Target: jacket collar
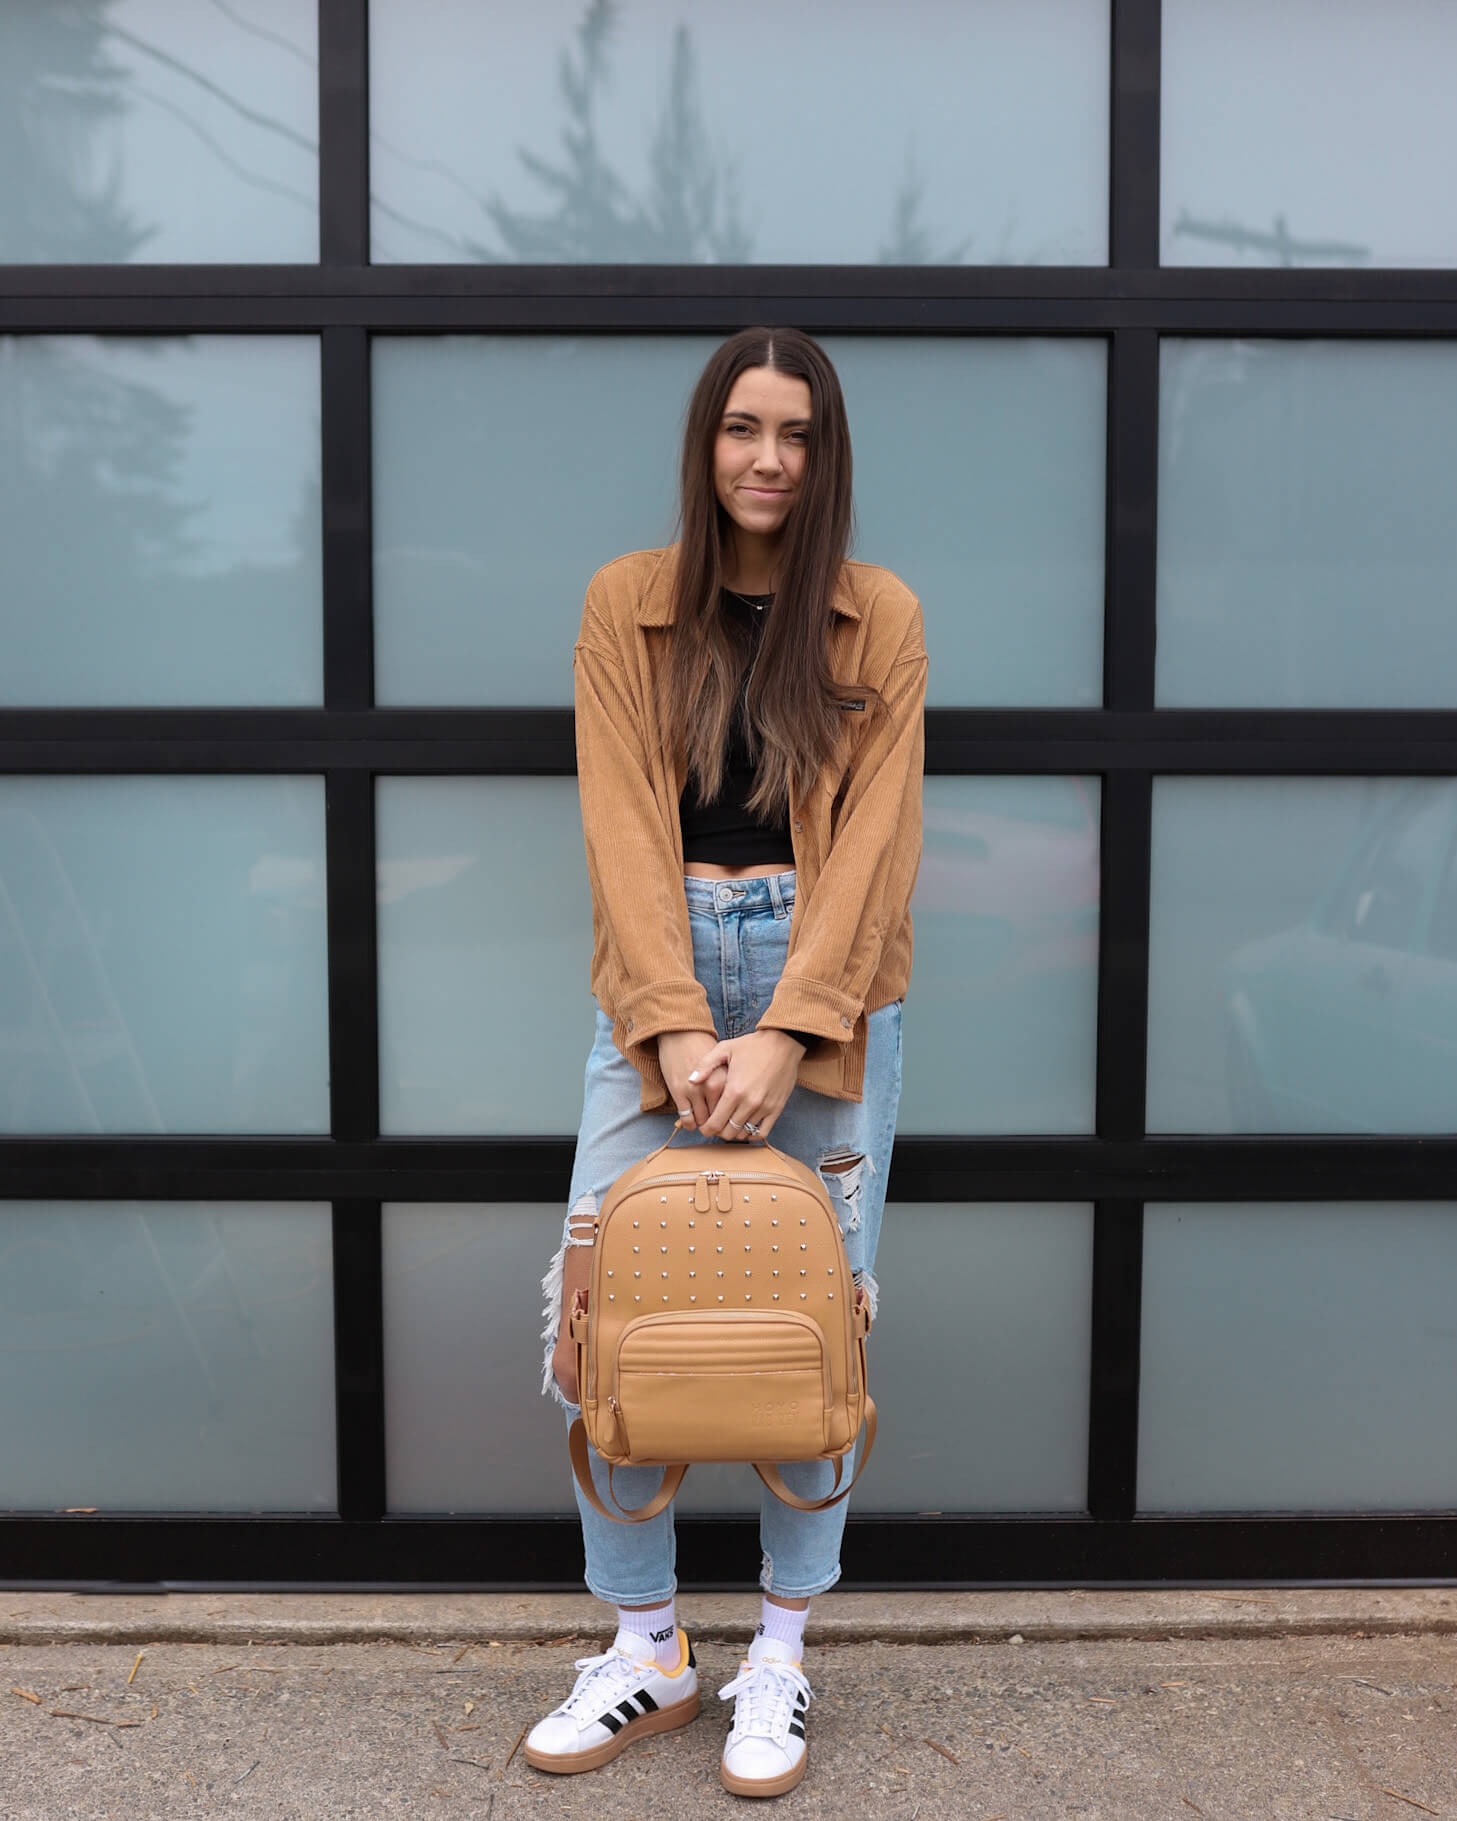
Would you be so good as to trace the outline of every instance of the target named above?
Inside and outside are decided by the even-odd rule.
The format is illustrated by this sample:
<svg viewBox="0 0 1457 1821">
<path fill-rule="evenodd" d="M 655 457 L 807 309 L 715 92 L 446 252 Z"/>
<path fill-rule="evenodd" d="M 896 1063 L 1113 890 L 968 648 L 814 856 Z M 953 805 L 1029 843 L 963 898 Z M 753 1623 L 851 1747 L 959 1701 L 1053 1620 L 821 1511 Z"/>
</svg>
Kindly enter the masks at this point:
<svg viewBox="0 0 1457 1821">
<path fill-rule="evenodd" d="M 678 546 L 674 545 L 664 550 L 647 578 L 637 605 L 636 620 L 640 626 L 665 626 L 673 622 L 672 584 L 674 573 L 674 556 Z M 843 568 L 832 599 L 832 611 L 857 622 L 861 616 L 846 574 Z"/>
</svg>

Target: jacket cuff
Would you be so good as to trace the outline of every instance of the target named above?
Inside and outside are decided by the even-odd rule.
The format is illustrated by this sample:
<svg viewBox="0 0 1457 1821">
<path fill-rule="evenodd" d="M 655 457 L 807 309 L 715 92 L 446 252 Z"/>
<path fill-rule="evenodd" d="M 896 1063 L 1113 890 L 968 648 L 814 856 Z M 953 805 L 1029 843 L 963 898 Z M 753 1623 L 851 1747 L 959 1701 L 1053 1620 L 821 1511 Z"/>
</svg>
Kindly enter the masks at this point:
<svg viewBox="0 0 1457 1821">
<path fill-rule="evenodd" d="M 766 1024 L 761 1021 L 755 1028 L 756 1031 L 770 1029 L 779 1030 L 797 1041 L 807 1053 L 817 1048 L 821 1040 L 817 1033 L 784 1025 L 774 1025 Z"/>
<path fill-rule="evenodd" d="M 622 995 L 617 999 L 616 1014 L 630 1046 L 642 1045 L 666 1031 L 686 1030 L 716 1031 L 705 988 L 697 980 L 670 980 L 655 982 Z"/>
<path fill-rule="evenodd" d="M 768 1007 L 758 1022 L 758 1027 L 784 1029 L 803 1038 L 807 1035 L 841 1044 L 849 1041 L 863 1009 L 859 1002 L 826 983 L 802 979 L 787 979 L 782 974 Z"/>
</svg>

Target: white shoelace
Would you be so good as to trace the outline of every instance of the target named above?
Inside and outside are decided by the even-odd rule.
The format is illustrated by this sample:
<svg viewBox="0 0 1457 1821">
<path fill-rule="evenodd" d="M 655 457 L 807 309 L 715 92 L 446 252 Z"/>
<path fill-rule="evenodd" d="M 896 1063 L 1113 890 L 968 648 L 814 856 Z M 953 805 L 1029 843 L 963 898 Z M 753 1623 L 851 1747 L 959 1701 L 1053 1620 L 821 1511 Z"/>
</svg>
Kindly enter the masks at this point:
<svg viewBox="0 0 1457 1821">
<path fill-rule="evenodd" d="M 574 1667 L 581 1672 L 571 1693 L 556 1711 L 575 1719 L 583 1717 L 589 1707 L 599 1711 L 615 1705 L 619 1696 L 634 1693 L 647 1672 L 648 1665 L 638 1663 L 613 1647 L 606 1652 L 574 1661 Z"/>
<path fill-rule="evenodd" d="M 731 1738 L 766 1735 L 782 1746 L 788 1739 L 790 1725 L 796 1711 L 796 1697 L 802 1693 L 806 1705 L 813 1697 L 809 1683 L 800 1669 L 787 1663 L 769 1660 L 754 1665 L 744 1664 L 736 1678 L 719 1690 L 719 1699 L 737 1698 Z"/>
</svg>

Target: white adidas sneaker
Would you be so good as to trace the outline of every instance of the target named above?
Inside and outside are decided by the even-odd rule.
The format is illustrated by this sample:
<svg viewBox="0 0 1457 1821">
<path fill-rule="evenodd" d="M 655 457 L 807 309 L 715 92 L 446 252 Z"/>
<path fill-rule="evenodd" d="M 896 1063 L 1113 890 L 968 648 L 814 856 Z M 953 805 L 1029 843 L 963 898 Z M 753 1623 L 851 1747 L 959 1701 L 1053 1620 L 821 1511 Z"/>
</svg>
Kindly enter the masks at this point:
<svg viewBox="0 0 1457 1821">
<path fill-rule="evenodd" d="M 804 1776 L 807 1759 L 805 1720 L 811 1689 L 799 1663 L 787 1660 L 787 1645 L 756 1634 L 737 1678 L 718 1691 L 721 1699 L 735 1699 L 733 1724 L 723 1750 L 720 1773 L 723 1786 L 736 1795 L 755 1797 L 779 1796 L 795 1787 Z"/>
<path fill-rule="evenodd" d="M 601 1768 L 641 1736 L 672 1731 L 691 1722 L 701 1711 L 695 1658 L 685 1632 L 679 1627 L 680 1666 L 671 1673 L 663 1671 L 651 1657 L 643 1658 L 646 1641 L 628 1630 L 619 1630 L 610 1648 L 602 1654 L 577 1660 L 575 1666 L 581 1672 L 568 1699 L 532 1727 L 523 1747 L 526 1761 L 537 1769 L 557 1773 L 577 1773 Z"/>
</svg>

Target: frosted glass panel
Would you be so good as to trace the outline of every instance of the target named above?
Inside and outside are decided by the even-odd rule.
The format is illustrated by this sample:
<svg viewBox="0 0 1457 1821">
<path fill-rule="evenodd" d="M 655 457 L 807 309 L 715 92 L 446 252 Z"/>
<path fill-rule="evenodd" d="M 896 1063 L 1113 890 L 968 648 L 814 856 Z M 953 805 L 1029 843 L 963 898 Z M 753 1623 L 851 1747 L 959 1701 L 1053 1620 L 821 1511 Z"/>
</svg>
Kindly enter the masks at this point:
<svg viewBox="0 0 1457 1821">
<path fill-rule="evenodd" d="M 1457 118 L 1450 103 L 1457 84 L 1457 13 L 1443 0 L 1391 0 L 1377 8 L 1361 0 L 1216 0 L 1162 0 L 1161 257 L 1165 265 L 1450 267 L 1457 263 L 1457 219 L 1451 207 L 1451 173 L 1457 160 Z"/>
<path fill-rule="evenodd" d="M 585 1064 L 593 1041 L 594 1001 L 587 987 L 592 946 L 591 912 L 575 778 L 384 778 L 377 783 L 382 1131 L 389 1133 L 574 1133 L 580 1123 Z"/>
<path fill-rule="evenodd" d="M 1442 342 L 1234 341 L 1166 339 L 1161 345 L 1157 694 L 1159 706 L 1452 707 L 1457 700 L 1457 519 L 1451 509 L 1451 475 L 1457 463 L 1457 347 Z"/>
<path fill-rule="evenodd" d="M 106 1511 L 330 1511 L 336 1506 L 335 1434 L 330 1212 L 322 1203 L 0 1201 L 0 1507 L 22 1511 L 93 1507 Z"/>
<path fill-rule="evenodd" d="M 1449 778 L 1336 779 L 1156 779 L 1153 802 L 1147 1127 L 1158 1132 L 1449 1132 L 1457 1129 L 1457 881 L 1452 860 L 1457 821 L 1457 781 Z"/>
<path fill-rule="evenodd" d="M 746 0 L 733 8 L 685 7 L 654 0 L 619 8 L 600 0 L 551 0 L 512 15 L 459 1 L 422 9 L 402 0 L 370 0 L 372 256 L 383 262 L 1006 264 L 1101 264 L 1106 258 L 1110 14 L 1105 0 L 1027 0 L 1013 9 L 992 0 L 923 0 L 908 31 L 906 15 L 868 0 L 842 0 L 829 34 L 821 8 Z"/>
<path fill-rule="evenodd" d="M 563 1210 L 555 1205 L 519 1203 L 465 1204 L 385 1203 L 382 1216 L 387 1509 L 396 1512 L 575 1511 L 562 1410 L 540 1394 L 543 1326 L 540 1281 L 560 1241 Z"/>
<path fill-rule="evenodd" d="M 380 703 L 571 704 L 572 656 L 587 581 L 602 563 L 631 550 L 660 546 L 671 538 L 681 418 L 693 385 L 718 338 L 580 338 L 534 337 L 377 339 L 373 355 L 376 698 Z M 569 485 L 570 510 L 562 511 L 562 485 Z"/>
<path fill-rule="evenodd" d="M 824 341 L 844 386 L 854 442 L 855 489 L 860 533 L 856 554 L 893 569 L 915 589 L 923 604 L 930 664 L 929 704 L 1100 706 L 1102 698 L 1107 358 L 1102 340 L 826 337 Z"/>
<path fill-rule="evenodd" d="M 671 539 L 681 420 L 695 379 L 718 339 L 664 337 L 379 339 L 374 345 L 376 698 L 382 703 L 569 704 L 572 654 L 587 578 L 610 557 Z M 1099 704 L 1101 697 L 1106 369 L 1101 341 L 823 338 L 844 383 L 854 442 L 860 535 L 854 554 L 895 570 L 918 592 L 925 610 L 932 704 Z M 561 514 L 546 476 L 572 475 L 572 512 Z"/>
<path fill-rule="evenodd" d="M 311 777 L 115 777 L 0 778 L 0 1132 L 320 1133 L 329 1127 L 323 780 Z"/>
<path fill-rule="evenodd" d="M 871 1340 L 870 1371 L 883 1426 L 864 1479 L 851 1497 L 857 1510 L 1078 1511 L 1086 1504 L 1093 1210 L 1087 1204 L 1015 1203 L 905 1203 L 888 1205 L 877 1255 L 879 1310 Z M 966 1337 L 966 1351 L 953 1366 L 946 1341 L 953 1332 Z M 975 1579 L 980 1568 L 969 1560 L 964 1573 Z"/>
<path fill-rule="evenodd" d="M 1457 1203 L 1397 1203 L 1150 1204 L 1145 1217 L 1138 1503 L 1142 1510 L 1450 1510 L 1457 1505 L 1457 1331 L 1451 1319 L 1451 1286 L 1457 1279 Z"/>
<path fill-rule="evenodd" d="M 316 338 L 265 336 L 0 338 L 0 544 L 6 555 L 0 571 L 0 706 L 291 705 L 322 701 L 319 396 L 319 356 Z"/>
<path fill-rule="evenodd" d="M 247 6 L 198 5 L 192 0 L 94 0 L 85 6 L 58 7 L 53 0 L 8 0 L 0 16 L 0 263 L 312 262 L 318 258 L 318 88 L 316 8 L 293 0 L 247 0 Z"/>
<path fill-rule="evenodd" d="M 903 1089 L 898 1128 L 903 1133 L 1088 1133 L 1094 1129 L 1099 878 L 1099 785 L 1096 777 L 934 777 L 924 783 L 924 850 L 912 904 L 916 956 L 904 1011 Z"/>
<path fill-rule="evenodd" d="M 857 1510 L 1081 1510 L 1085 1502 L 1093 1213 L 1085 1204 L 893 1204 L 887 1208 L 877 1260 L 881 1309 L 870 1344 L 871 1380 L 882 1420 L 880 1439 L 853 1504 Z M 541 1394 L 541 1277 L 560 1238 L 561 1209 L 543 1204 L 386 1204 L 383 1217 L 388 1506 L 391 1511 L 573 1512 L 563 1412 Z M 677 1504 L 684 1511 L 757 1511 L 760 1489 L 749 1467 L 694 1466 Z M 947 1376 L 944 1337 L 953 1327 L 971 1337 L 964 1371 Z M 744 1567 L 746 1581 L 758 1573 L 755 1552 Z"/>
</svg>

